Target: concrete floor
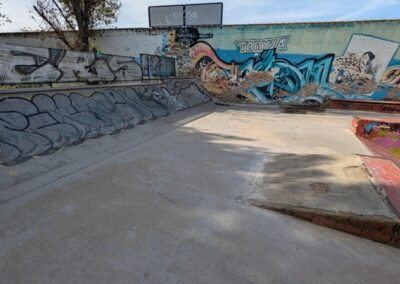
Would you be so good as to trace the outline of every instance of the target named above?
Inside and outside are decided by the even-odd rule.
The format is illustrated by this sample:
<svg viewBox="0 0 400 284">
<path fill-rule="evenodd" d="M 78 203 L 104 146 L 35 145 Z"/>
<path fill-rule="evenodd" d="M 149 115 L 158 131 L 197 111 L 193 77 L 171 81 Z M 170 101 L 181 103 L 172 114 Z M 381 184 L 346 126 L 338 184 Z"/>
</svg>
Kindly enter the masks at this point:
<svg viewBox="0 0 400 284">
<path fill-rule="evenodd" d="M 223 108 L 209 104 L 143 125 L 116 135 L 98 139 L 43 157 L 39 157 L 17 167 L 1 169 L 3 177 L 11 176 L 9 183 L 0 193 L 3 203 L 0 207 L 0 283 L 399 283 L 400 250 L 242 203 L 246 198 L 259 194 L 259 181 L 265 178 L 265 167 L 272 157 L 279 155 L 318 155 L 322 162 L 326 157 L 342 155 L 368 154 L 368 150 L 347 130 L 353 114 L 343 112 L 303 115 L 278 113 L 275 109 L 253 108 Z M 68 159 L 58 163 L 57 159 Z M 283 180 L 291 177 L 282 175 Z"/>
</svg>

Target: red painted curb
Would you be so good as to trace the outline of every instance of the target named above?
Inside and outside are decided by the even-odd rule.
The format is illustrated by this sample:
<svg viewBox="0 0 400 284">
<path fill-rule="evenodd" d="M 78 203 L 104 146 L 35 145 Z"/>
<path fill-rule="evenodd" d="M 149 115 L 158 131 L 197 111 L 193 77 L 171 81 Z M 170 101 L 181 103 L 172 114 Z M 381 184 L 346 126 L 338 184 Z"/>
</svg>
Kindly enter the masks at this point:
<svg viewBox="0 0 400 284">
<path fill-rule="evenodd" d="M 396 113 L 400 113 L 400 102 L 396 101 L 374 101 L 348 100 L 332 99 L 330 103 L 329 108 L 333 109 L 350 110 L 373 111 L 373 112 Z"/>
<path fill-rule="evenodd" d="M 360 158 L 368 172 L 372 176 L 375 181 L 376 185 L 381 189 L 390 205 L 391 205 L 398 217 L 400 217 L 400 170 L 391 160 L 374 157 L 360 156 Z"/>
</svg>

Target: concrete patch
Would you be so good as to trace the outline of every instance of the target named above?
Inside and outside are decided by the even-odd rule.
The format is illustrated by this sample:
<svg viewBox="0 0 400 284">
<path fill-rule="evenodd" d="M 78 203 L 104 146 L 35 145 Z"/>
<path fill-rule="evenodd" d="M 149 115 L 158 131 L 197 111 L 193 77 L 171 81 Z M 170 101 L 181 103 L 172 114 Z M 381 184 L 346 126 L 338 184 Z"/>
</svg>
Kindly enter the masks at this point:
<svg viewBox="0 0 400 284">
<path fill-rule="evenodd" d="M 250 198 L 256 198 L 284 206 L 300 206 L 312 209 L 328 210 L 334 212 L 345 212 L 365 216 L 384 216 L 389 218 L 393 218 L 393 213 L 388 209 L 384 202 L 370 182 L 357 160 L 355 156 L 322 155 L 275 154 L 267 160 L 264 170 L 264 175 L 258 185 L 259 189 L 256 195 Z"/>
</svg>

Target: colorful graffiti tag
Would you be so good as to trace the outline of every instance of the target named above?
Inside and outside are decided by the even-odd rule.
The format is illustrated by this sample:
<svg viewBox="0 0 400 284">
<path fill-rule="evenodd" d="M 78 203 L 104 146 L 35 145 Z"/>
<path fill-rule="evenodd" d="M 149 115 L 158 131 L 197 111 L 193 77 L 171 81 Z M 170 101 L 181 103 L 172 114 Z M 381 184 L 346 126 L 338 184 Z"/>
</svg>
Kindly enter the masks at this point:
<svg viewBox="0 0 400 284">
<path fill-rule="evenodd" d="M 313 58 L 309 58 L 297 63 L 293 63 L 286 59 L 280 58 L 274 49 L 265 50 L 259 56 L 251 58 L 242 63 L 234 62 L 227 63 L 221 60 L 211 46 L 204 42 L 198 42 L 191 50 L 192 61 L 196 68 L 201 69 L 201 80 L 206 83 L 206 88 L 213 92 L 222 93 L 226 92 L 231 93 L 239 90 L 245 92 L 236 94 L 247 97 L 251 101 L 262 103 L 266 103 L 276 99 L 286 100 L 292 98 L 291 94 L 295 94 L 303 87 L 308 84 L 314 84 L 319 85 L 328 83 L 329 73 L 334 56 L 333 54 L 329 54 Z"/>
<path fill-rule="evenodd" d="M 400 121 L 393 120 L 389 119 L 385 120 L 376 120 L 368 118 L 359 118 L 356 127 L 355 131 L 357 136 L 372 143 L 374 146 L 373 150 L 378 150 L 378 151 L 392 155 L 396 162 L 399 162 L 400 156 Z M 354 120 L 352 124 L 355 124 Z"/>
<path fill-rule="evenodd" d="M 399 46 L 399 43 L 361 34 L 353 34 L 350 38 L 344 53 L 340 55 L 332 53 L 310 54 L 293 54 L 285 52 L 290 35 L 265 39 L 237 40 L 233 42 L 234 49 L 230 50 L 218 49 L 204 40 L 200 41 L 198 37 L 194 37 L 189 46 L 176 45 L 174 41 L 176 37 L 172 31 L 169 36 L 169 44 L 164 50 L 166 54 L 174 56 L 178 54 L 177 59 L 177 74 L 190 74 L 198 77 L 208 92 L 223 100 L 230 101 L 246 101 L 258 103 L 271 103 L 280 102 L 285 103 L 306 104 L 321 103 L 330 98 L 353 100 L 400 100 L 400 70 L 399 65 L 392 65 L 392 60 Z"/>
<path fill-rule="evenodd" d="M 265 50 L 271 49 L 275 49 L 278 51 L 283 51 L 287 50 L 287 46 L 289 38 L 289 36 L 280 36 L 282 37 L 264 39 L 258 40 L 243 40 L 235 41 L 235 43 L 239 49 L 240 54 L 241 53 L 246 53 L 261 52 Z"/>
</svg>

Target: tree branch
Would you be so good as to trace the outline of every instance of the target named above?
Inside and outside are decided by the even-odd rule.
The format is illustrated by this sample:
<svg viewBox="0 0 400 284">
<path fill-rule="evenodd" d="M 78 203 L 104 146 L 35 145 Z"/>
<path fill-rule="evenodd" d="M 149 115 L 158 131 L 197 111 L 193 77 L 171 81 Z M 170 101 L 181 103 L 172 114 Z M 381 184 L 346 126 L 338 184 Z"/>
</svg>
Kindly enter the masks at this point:
<svg viewBox="0 0 400 284">
<path fill-rule="evenodd" d="M 33 6 L 34 9 L 43 20 L 51 27 L 58 36 L 62 42 L 68 46 L 69 48 L 73 50 L 74 48 L 68 41 L 65 36 L 63 32 L 58 29 L 47 17 L 44 13 L 43 13 L 35 6 Z"/>
<path fill-rule="evenodd" d="M 61 8 L 58 4 L 56 0 L 52 0 L 52 1 L 57 8 L 67 24 L 72 30 L 76 32 L 76 30 L 72 23 L 70 22 L 68 18 L 64 13 Z"/>
</svg>

